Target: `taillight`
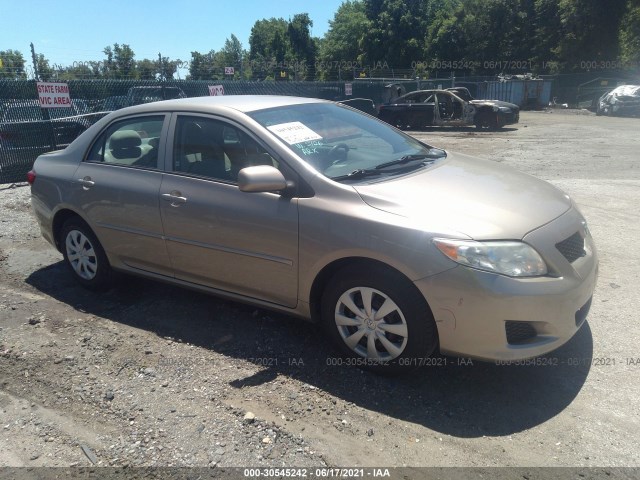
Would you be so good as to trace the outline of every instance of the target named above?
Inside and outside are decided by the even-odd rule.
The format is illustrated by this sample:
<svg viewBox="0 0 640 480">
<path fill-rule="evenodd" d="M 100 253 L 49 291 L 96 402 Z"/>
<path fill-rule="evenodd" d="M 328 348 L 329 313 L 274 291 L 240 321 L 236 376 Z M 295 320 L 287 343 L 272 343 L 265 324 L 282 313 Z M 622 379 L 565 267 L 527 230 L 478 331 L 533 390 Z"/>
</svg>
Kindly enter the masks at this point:
<svg viewBox="0 0 640 480">
<path fill-rule="evenodd" d="M 36 179 L 36 173 L 34 169 L 33 169 L 27 173 L 27 182 L 32 186 Z"/>
</svg>

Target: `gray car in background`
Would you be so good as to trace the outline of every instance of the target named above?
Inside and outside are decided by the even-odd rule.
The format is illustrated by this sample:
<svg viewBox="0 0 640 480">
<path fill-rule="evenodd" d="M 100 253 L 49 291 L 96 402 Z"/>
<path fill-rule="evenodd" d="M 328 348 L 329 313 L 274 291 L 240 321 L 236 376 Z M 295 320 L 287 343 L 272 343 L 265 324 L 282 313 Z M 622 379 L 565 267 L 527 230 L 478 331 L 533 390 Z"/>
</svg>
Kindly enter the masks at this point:
<svg viewBox="0 0 640 480">
<path fill-rule="evenodd" d="M 108 286 L 113 270 L 140 275 L 321 322 L 348 362 L 380 371 L 397 371 L 423 364 L 434 351 L 488 360 L 519 360 L 544 354 L 566 343 L 585 322 L 596 282 L 599 259 L 585 220 L 569 196 L 549 184 L 499 164 L 449 152 L 421 143 L 387 124 L 343 105 L 315 99 L 269 96 L 230 96 L 170 100 L 121 109 L 100 120 L 64 150 L 40 156 L 29 175 L 33 208 L 45 238 L 61 251 L 72 275 L 84 286 L 98 290 Z"/>
<path fill-rule="evenodd" d="M 640 86 L 628 85 L 624 85 L 618 87 L 602 96 L 597 102 L 596 113 L 598 116 L 602 115 L 613 116 L 640 116 Z"/>
</svg>

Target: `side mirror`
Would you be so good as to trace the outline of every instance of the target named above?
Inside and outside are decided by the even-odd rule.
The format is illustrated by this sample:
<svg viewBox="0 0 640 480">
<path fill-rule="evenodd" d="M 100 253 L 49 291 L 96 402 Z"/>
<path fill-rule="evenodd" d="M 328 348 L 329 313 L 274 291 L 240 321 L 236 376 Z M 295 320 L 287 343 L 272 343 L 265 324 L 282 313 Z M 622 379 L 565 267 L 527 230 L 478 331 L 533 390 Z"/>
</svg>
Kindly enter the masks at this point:
<svg viewBox="0 0 640 480">
<path fill-rule="evenodd" d="M 258 165 L 244 168 L 239 171 L 238 178 L 239 189 L 244 192 L 277 192 L 287 189 L 289 185 L 281 171 L 272 166 L 264 165 Z"/>
</svg>

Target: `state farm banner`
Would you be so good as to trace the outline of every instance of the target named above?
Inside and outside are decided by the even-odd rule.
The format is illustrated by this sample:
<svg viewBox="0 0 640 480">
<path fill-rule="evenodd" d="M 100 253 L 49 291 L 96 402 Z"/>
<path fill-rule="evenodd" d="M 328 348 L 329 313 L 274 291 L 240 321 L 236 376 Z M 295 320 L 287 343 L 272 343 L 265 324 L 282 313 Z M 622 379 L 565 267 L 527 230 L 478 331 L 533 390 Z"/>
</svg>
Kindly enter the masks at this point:
<svg viewBox="0 0 640 480">
<path fill-rule="evenodd" d="M 68 84 L 55 82 L 37 82 L 37 87 L 39 98 L 39 103 L 41 108 L 68 108 L 71 106 L 71 102 Z"/>
</svg>

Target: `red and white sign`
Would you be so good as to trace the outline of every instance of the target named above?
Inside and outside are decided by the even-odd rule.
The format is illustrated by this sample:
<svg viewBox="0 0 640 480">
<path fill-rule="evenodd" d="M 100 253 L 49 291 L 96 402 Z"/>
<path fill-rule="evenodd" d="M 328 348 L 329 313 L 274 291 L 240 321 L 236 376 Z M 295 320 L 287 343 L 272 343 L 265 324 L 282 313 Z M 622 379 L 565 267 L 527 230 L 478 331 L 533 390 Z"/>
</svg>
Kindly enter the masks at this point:
<svg viewBox="0 0 640 480">
<path fill-rule="evenodd" d="M 345 83 L 345 96 L 351 96 L 353 95 L 352 90 L 352 84 L 350 83 Z"/>
<path fill-rule="evenodd" d="M 64 83 L 44 82 L 37 82 L 37 87 L 39 98 L 39 103 L 41 108 L 68 108 L 71 106 L 71 102 L 68 84 Z"/>
<path fill-rule="evenodd" d="M 233 75 L 235 74 L 235 70 L 234 67 L 225 67 L 225 75 Z"/>
<path fill-rule="evenodd" d="M 208 85 L 209 91 L 209 95 L 212 96 L 223 96 L 224 94 L 224 89 L 223 85 L 212 85 L 214 86 Z"/>
</svg>

